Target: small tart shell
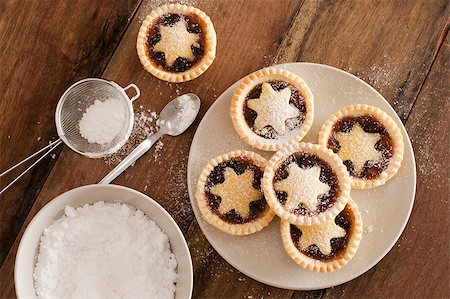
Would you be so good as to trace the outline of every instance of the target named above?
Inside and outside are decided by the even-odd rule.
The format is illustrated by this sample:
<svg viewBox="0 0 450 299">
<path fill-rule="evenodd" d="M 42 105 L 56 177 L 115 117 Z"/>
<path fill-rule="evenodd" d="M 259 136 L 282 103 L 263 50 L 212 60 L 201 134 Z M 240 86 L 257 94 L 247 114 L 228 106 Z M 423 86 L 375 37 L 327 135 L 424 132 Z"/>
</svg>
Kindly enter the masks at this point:
<svg viewBox="0 0 450 299">
<path fill-rule="evenodd" d="M 241 224 L 235 224 L 229 223 L 223 220 L 210 209 L 205 192 L 205 187 L 208 177 L 215 167 L 221 163 L 231 160 L 233 158 L 247 158 L 255 165 L 261 168 L 262 172 L 264 170 L 267 160 L 255 153 L 250 151 L 238 150 L 239 151 L 234 151 L 223 154 L 209 161 L 208 163 L 200 175 L 197 186 L 196 196 L 198 207 L 203 217 L 208 223 L 225 232 L 232 235 L 246 235 L 258 232 L 268 225 L 275 215 L 275 214 L 267 204 L 263 213 L 253 220 L 249 222 Z"/>
<path fill-rule="evenodd" d="M 296 247 L 292 239 L 290 229 L 291 223 L 281 220 L 280 225 L 281 234 L 284 247 L 289 256 L 298 264 L 305 269 L 317 272 L 331 272 L 339 269 L 349 262 L 355 254 L 359 246 L 362 237 L 363 227 L 362 219 L 358 208 L 354 201 L 350 199 L 347 204 L 347 206 L 350 210 L 353 217 L 353 221 L 352 226 L 348 232 L 350 235 L 348 243 L 342 256 L 338 258 L 326 261 L 317 260 L 307 256 Z"/>
<path fill-rule="evenodd" d="M 382 172 L 378 178 L 371 180 L 356 178 L 350 175 L 350 179 L 352 180 L 351 187 L 358 189 L 370 189 L 385 184 L 385 182 L 394 176 L 398 171 L 401 165 L 403 159 L 404 149 L 403 135 L 402 135 L 401 131 L 393 119 L 380 109 L 376 107 L 368 105 L 354 104 L 356 105 L 350 105 L 345 107 L 328 117 L 328 118 L 324 123 L 319 133 L 319 145 L 327 146 L 334 124 L 339 120 L 347 116 L 358 116 L 368 114 L 375 117 L 379 121 L 381 122 L 388 132 L 394 145 L 394 152 L 393 156 L 390 160 L 388 167 Z"/>
<path fill-rule="evenodd" d="M 147 15 L 140 28 L 137 39 L 137 52 L 140 60 L 144 68 L 154 76 L 162 80 L 172 82 L 185 82 L 196 78 L 206 71 L 212 63 L 215 58 L 216 52 L 216 33 L 213 25 L 209 17 L 202 11 L 194 7 L 178 4 L 171 4 L 161 6 L 152 11 L 149 15 Z M 167 71 L 160 67 L 149 58 L 147 48 L 148 31 L 158 19 L 158 18 L 167 13 L 190 14 L 195 14 L 201 21 L 201 26 L 205 33 L 205 47 L 203 57 L 191 68 L 181 73 Z"/>
<path fill-rule="evenodd" d="M 266 151 L 276 151 L 288 143 L 293 140 L 297 141 L 301 141 L 312 125 L 314 113 L 313 95 L 309 87 L 299 76 L 284 69 L 270 67 L 259 70 L 249 75 L 243 79 L 233 96 L 230 110 L 230 114 L 235 128 L 240 137 L 248 144 L 255 148 Z M 273 80 L 279 80 L 284 81 L 297 88 L 304 98 L 306 109 L 306 116 L 304 121 L 300 128 L 295 130 L 296 134 L 291 136 L 289 132 L 277 139 L 267 139 L 260 136 L 253 131 L 248 125 L 244 116 L 244 107 L 247 95 L 256 85 Z"/>
<path fill-rule="evenodd" d="M 346 168 L 341 159 L 329 149 L 319 145 L 308 143 L 296 143 L 292 142 L 273 155 L 266 166 L 262 182 L 262 186 L 266 200 L 269 205 L 272 209 L 281 219 L 293 224 L 305 226 L 318 225 L 328 220 L 333 219 L 340 213 L 347 203 L 350 197 L 350 185 L 351 181 Z M 330 208 L 315 215 L 298 215 L 286 210 L 279 201 L 274 190 L 273 181 L 275 174 L 281 164 L 291 155 L 299 152 L 317 155 L 331 166 L 337 178 L 340 192 L 339 196 Z"/>
</svg>

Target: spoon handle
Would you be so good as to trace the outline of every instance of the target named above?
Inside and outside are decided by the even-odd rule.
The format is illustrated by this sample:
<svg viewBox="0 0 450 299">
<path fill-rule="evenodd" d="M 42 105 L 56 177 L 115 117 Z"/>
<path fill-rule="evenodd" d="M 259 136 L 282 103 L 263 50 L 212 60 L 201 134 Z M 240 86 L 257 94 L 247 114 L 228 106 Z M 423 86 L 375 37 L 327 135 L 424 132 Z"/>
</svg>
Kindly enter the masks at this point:
<svg viewBox="0 0 450 299">
<path fill-rule="evenodd" d="M 165 134 L 161 130 L 146 139 L 139 145 L 120 163 L 109 173 L 98 183 L 101 184 L 108 184 L 116 178 L 132 164 L 144 154 L 155 144 L 158 139 Z"/>
</svg>

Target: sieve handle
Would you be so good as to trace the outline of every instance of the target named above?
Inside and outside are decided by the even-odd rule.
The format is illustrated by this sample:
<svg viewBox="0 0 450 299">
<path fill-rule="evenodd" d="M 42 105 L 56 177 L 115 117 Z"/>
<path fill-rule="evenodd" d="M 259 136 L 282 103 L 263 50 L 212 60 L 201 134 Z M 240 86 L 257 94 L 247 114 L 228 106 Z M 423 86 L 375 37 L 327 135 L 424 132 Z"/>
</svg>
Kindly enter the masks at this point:
<svg viewBox="0 0 450 299">
<path fill-rule="evenodd" d="M 135 101 L 136 99 L 140 97 L 140 91 L 138 87 L 134 84 L 132 84 L 134 83 L 130 84 L 124 88 L 125 93 L 128 89 L 133 88 L 135 92 L 135 94 L 131 99 L 130 97 L 131 102 Z"/>
<path fill-rule="evenodd" d="M 138 146 L 120 163 L 109 173 L 98 183 L 100 184 L 109 184 L 131 165 L 150 149 L 154 145 L 158 139 L 165 134 L 160 129 L 158 132 L 151 136 L 146 139 Z"/>
<path fill-rule="evenodd" d="M 52 152 L 58 146 L 63 142 L 59 139 L 43 148 L 26 158 L 13 166 L 7 170 L 0 174 L 0 177 L 5 175 L 14 169 L 46 150 L 48 150 L 43 154 L 33 163 L 25 170 L 12 181 L 5 187 L 0 191 L 0 195 L 2 194 L 10 187 L 29 171 L 35 166 L 44 158 Z"/>
</svg>

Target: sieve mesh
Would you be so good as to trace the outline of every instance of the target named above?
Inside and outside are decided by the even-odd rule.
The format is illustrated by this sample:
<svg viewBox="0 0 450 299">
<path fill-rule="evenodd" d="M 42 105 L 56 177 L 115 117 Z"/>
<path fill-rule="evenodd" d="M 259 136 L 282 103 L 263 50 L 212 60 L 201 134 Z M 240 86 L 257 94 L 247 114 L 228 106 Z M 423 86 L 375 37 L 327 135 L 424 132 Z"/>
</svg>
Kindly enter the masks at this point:
<svg viewBox="0 0 450 299">
<path fill-rule="evenodd" d="M 62 141 L 72 149 L 77 152 L 86 156 L 94 158 L 103 157 L 116 151 L 125 144 L 132 130 L 134 114 L 131 102 L 125 92 L 119 85 L 105 80 L 92 78 L 79 81 L 70 87 L 62 96 L 58 104 L 55 117 L 58 133 Z M 113 98 L 119 99 L 123 107 L 124 121 L 121 131 L 112 142 L 105 144 L 90 143 L 84 138 L 80 134 L 79 122 L 89 106 L 93 105 L 96 100 L 103 101 Z"/>
</svg>

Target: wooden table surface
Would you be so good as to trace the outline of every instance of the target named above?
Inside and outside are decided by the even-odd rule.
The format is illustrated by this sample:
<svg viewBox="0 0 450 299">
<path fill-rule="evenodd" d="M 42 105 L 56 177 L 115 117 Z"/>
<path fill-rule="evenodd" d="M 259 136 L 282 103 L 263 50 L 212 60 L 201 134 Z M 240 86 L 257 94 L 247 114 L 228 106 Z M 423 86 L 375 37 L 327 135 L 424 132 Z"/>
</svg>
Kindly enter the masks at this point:
<svg viewBox="0 0 450 299">
<path fill-rule="evenodd" d="M 4 170 L 57 137 L 54 121 L 54 112 L 58 99 L 67 87 L 77 80 L 88 77 L 100 77 L 112 80 L 124 86 L 131 82 L 139 86 L 142 93 L 139 104 L 152 111 L 160 111 L 168 100 L 181 93 L 194 92 L 202 98 L 202 109 L 194 125 L 180 137 L 163 137 L 164 146 L 157 161 L 151 161 L 152 150 L 114 182 L 136 189 L 158 200 L 176 220 L 188 240 L 194 264 L 194 298 L 433 298 L 450 297 L 449 260 L 449 128 L 450 105 L 449 90 L 449 0 L 342 0 L 229 0 L 185 1 L 205 11 L 213 20 L 218 40 L 217 57 L 209 70 L 196 80 L 181 84 L 168 84 L 153 77 L 141 67 L 135 48 L 137 32 L 144 17 L 154 8 L 166 2 L 162 0 L 87 0 L 67 1 L 7 0 L 0 3 L 0 171 Z M 209 107 L 224 90 L 240 78 L 262 67 L 293 60 L 327 64 L 343 69 L 359 77 L 377 89 L 396 110 L 406 127 L 414 147 L 418 178 L 415 204 L 408 225 L 397 243 L 384 259 L 366 273 L 348 283 L 328 289 L 306 292 L 278 289 L 250 279 L 223 260 L 203 236 L 193 215 L 187 192 L 186 171 L 189 148 L 198 123 Z M 58 150 L 55 158 L 48 157 L 0 198 L 0 298 L 15 298 L 13 272 L 15 255 L 22 233 L 34 215 L 48 202 L 56 196 L 75 187 L 96 183 L 113 167 L 103 161 L 84 158 L 65 147 Z M 12 175 L 1 179 L 1 188 L 11 179 Z"/>
</svg>

